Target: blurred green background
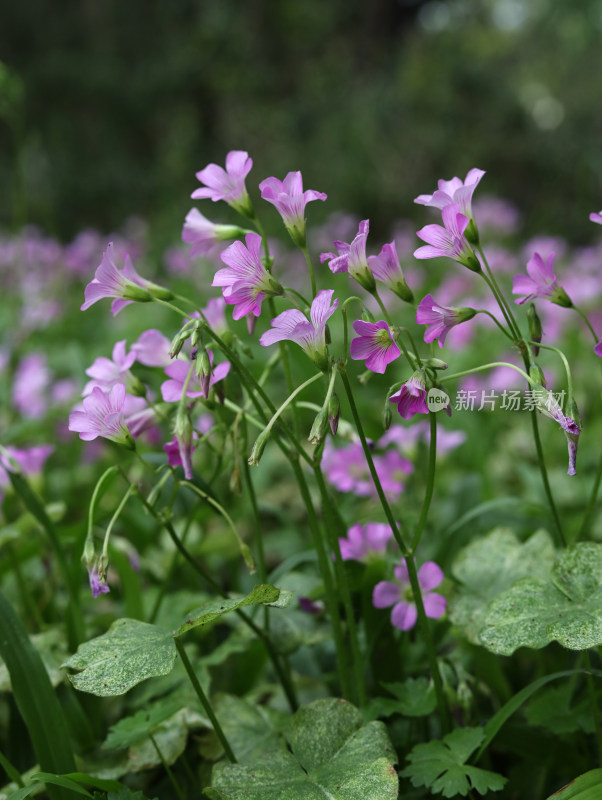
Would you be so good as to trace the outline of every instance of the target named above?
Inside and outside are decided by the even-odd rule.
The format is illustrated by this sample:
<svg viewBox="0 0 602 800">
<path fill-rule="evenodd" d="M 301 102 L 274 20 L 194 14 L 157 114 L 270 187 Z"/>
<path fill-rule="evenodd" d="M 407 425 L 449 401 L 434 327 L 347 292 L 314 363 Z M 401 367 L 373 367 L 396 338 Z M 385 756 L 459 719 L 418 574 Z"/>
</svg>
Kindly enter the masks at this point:
<svg viewBox="0 0 602 800">
<path fill-rule="evenodd" d="M 587 215 L 602 208 L 601 0 L 270 0 L 102 0 L 25 0 L 1 5 L 0 24 L 0 228 L 18 228 L 24 223 L 37 223 L 47 232 L 65 240 L 87 225 L 109 231 L 135 213 L 149 220 L 158 236 L 173 239 L 192 203 L 188 195 L 198 185 L 193 174 L 212 160 L 222 164 L 228 149 L 247 149 L 256 163 L 248 182 L 251 191 L 265 177 L 302 169 L 306 187 L 328 192 L 329 208 L 311 209 L 316 221 L 338 207 L 371 218 L 374 233 L 383 233 L 394 219 L 414 215 L 412 200 L 419 193 L 432 192 L 437 178 L 463 177 L 473 165 L 488 171 L 483 190 L 513 200 L 526 215 L 525 231 L 561 234 L 574 241 L 586 241 L 595 235 Z"/>
</svg>

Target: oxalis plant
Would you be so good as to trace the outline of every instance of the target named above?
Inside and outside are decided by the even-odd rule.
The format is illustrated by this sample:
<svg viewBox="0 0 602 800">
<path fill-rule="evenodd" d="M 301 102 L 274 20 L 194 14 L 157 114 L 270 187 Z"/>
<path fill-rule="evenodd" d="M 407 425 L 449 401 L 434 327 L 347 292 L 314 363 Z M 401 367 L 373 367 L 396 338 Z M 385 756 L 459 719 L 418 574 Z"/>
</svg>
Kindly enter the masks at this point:
<svg viewBox="0 0 602 800">
<path fill-rule="evenodd" d="M 485 173 L 477 168 L 414 200 L 441 216 L 416 232 L 423 243 L 413 254 L 420 264 L 436 258 L 460 285 L 467 305 L 449 307 L 444 296 L 421 293 L 416 261 L 403 272 L 394 241 L 370 255 L 369 221 L 316 253 L 307 248 L 306 205 L 327 195 L 304 188 L 300 172 L 260 182 L 261 206 L 246 191 L 252 160 L 245 151 L 231 151 L 223 168 L 212 163 L 199 172 L 195 199 L 227 203 L 240 224 L 217 224 L 193 208 L 186 217 L 182 236 L 202 272 L 218 250 L 220 265 L 200 290 L 176 291 L 140 276 L 129 254 L 108 244 L 80 309 L 110 298 L 112 314 L 139 314 L 148 327 L 130 348 L 122 338 L 86 370 L 89 380 L 67 426 L 84 441 L 113 441 L 112 461 L 91 490 L 86 531 L 77 540 L 96 603 L 110 603 L 116 584 L 130 615 L 84 613 L 73 552 L 28 478 L 32 453 L 2 446 L 2 465 L 14 492 L 47 535 L 63 587 L 67 651 L 50 674 L 44 632 L 29 639 L 7 599 L 0 595 L 0 653 L 39 765 L 24 773 L 2 752 L 0 763 L 12 782 L 1 795 L 16 800 L 45 789 L 53 797 L 201 797 L 217 800 L 385 800 L 399 797 L 460 796 L 598 798 L 602 786 L 599 647 L 602 643 L 602 545 L 593 538 L 602 465 L 597 438 L 586 438 L 587 475 L 576 472 L 582 424 L 577 402 L 588 399 L 589 424 L 599 411 L 601 343 L 588 316 L 560 284 L 550 243 L 542 240 L 508 287 L 508 265 L 490 263 L 472 198 Z M 520 428 L 519 438 L 506 437 L 517 472 L 526 459 L 537 463 L 536 526 L 518 498 L 519 526 L 472 527 L 477 520 L 508 505 L 508 495 L 445 514 L 454 449 L 462 440 L 453 419 L 482 411 L 479 439 L 498 416 Z M 570 336 L 591 335 L 593 349 L 579 344 L 588 384 L 573 382 L 571 359 L 545 335 L 552 303 L 569 322 Z M 149 589 L 141 600 L 135 552 L 128 540 L 128 511 L 135 506 L 159 555 L 147 561 Z M 467 363 L 462 338 L 475 325 L 498 357 L 484 363 Z M 280 216 L 297 253 L 267 239 L 263 226 L 269 203 Z M 292 523 L 298 549 L 281 556 L 277 537 Z M 559 441 L 567 442 L 568 475 L 558 475 Z M 468 439 L 477 467 L 483 442 Z M 106 497 L 111 498 L 108 523 L 99 525 Z M 449 544 L 459 530 L 469 531 L 459 548 Z M 216 538 L 227 545 L 211 553 Z"/>
</svg>

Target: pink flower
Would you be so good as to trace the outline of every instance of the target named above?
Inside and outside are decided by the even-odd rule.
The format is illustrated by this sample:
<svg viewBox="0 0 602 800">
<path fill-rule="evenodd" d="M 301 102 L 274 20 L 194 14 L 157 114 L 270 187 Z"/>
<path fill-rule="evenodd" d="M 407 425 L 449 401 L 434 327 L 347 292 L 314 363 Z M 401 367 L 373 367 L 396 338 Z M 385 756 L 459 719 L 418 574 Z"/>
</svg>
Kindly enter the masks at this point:
<svg viewBox="0 0 602 800">
<path fill-rule="evenodd" d="M 391 614 L 391 623 L 400 630 L 406 631 L 411 629 L 417 621 L 417 610 L 411 588 L 405 558 L 400 565 L 396 566 L 394 571 L 396 582 L 383 581 L 378 583 L 374 588 L 373 595 L 373 605 L 377 608 L 385 608 L 393 606 Z M 435 619 L 441 618 L 444 614 L 446 609 L 446 599 L 441 595 L 431 591 L 440 585 L 444 577 L 442 570 L 435 562 L 427 562 L 420 567 L 418 574 L 418 581 L 421 591 L 426 616 Z"/>
<path fill-rule="evenodd" d="M 137 361 L 145 366 L 152 367 L 165 367 L 173 361 L 169 353 L 171 346 L 170 341 L 158 329 L 151 329 L 143 332 L 132 346 L 131 351 Z"/>
<path fill-rule="evenodd" d="M 390 397 L 389 400 L 397 404 L 399 414 L 405 419 L 411 419 L 416 413 L 428 414 L 429 411 L 426 400 L 426 390 L 424 380 L 420 373 L 414 373 L 410 379 L 403 384 L 398 392 Z"/>
<path fill-rule="evenodd" d="M 300 246 L 305 246 L 305 207 L 307 203 L 316 200 L 326 201 L 327 194 L 313 190 L 303 191 L 303 185 L 301 171 L 288 173 L 283 182 L 271 176 L 258 185 L 263 199 L 273 204 L 282 217 L 284 223 L 294 242 Z"/>
<path fill-rule="evenodd" d="M 590 221 L 602 225 L 602 209 L 600 212 L 596 213 L 591 213 L 589 217 Z"/>
<path fill-rule="evenodd" d="M 225 315 L 226 303 L 223 297 L 216 297 L 208 300 L 205 307 L 201 309 L 203 315 L 207 323 L 212 330 L 220 335 L 228 329 Z"/>
<path fill-rule="evenodd" d="M 138 275 L 129 256 L 125 254 L 123 270 L 120 272 L 115 265 L 113 251 L 113 243 L 109 243 L 103 254 L 101 263 L 97 269 L 94 278 L 85 288 L 85 301 L 80 310 L 86 310 L 100 299 L 107 298 L 116 298 L 111 305 L 111 310 L 114 316 L 123 308 L 133 302 L 148 302 L 152 300 L 149 290 L 153 288 L 160 288 Z"/>
<path fill-rule="evenodd" d="M 163 448 L 167 455 L 169 466 L 183 466 L 186 480 L 192 480 L 193 476 L 191 464 L 191 458 L 195 448 L 191 443 L 188 447 L 184 442 L 179 440 L 177 436 L 174 436 L 173 440 L 163 445 Z M 192 438 L 199 438 L 195 434 Z"/>
<path fill-rule="evenodd" d="M 399 260 L 394 241 L 383 246 L 379 255 L 368 257 L 368 264 L 374 278 L 384 284 L 406 302 L 413 303 L 413 294 L 406 282 Z"/>
<path fill-rule="evenodd" d="M 366 360 L 366 368 L 381 375 L 389 364 L 400 356 L 400 350 L 394 341 L 387 323 L 381 320 L 375 323 L 359 320 L 353 323 L 353 328 L 359 336 L 351 341 L 350 350 L 351 358 L 355 360 Z"/>
<path fill-rule="evenodd" d="M 175 360 L 164 369 L 170 379 L 162 383 L 161 388 L 162 399 L 166 402 L 179 402 L 182 397 L 183 388 L 191 366 L 189 362 L 182 360 Z M 186 396 L 190 398 L 197 398 L 202 397 L 206 399 L 208 394 L 205 390 L 201 378 L 193 374 L 188 384 Z M 226 377 L 230 369 L 230 362 L 222 362 L 213 369 L 209 382 L 209 387 Z M 214 363 L 212 351 L 208 351 L 210 364 Z"/>
<path fill-rule="evenodd" d="M 602 357 L 602 339 L 594 348 L 594 352 L 597 356 Z"/>
<path fill-rule="evenodd" d="M 221 253 L 221 260 L 228 266 L 217 271 L 214 278 L 212 285 L 222 287 L 222 291 L 225 302 L 229 305 L 234 305 L 233 319 L 237 320 L 251 313 L 256 317 L 260 315 L 262 302 L 266 296 L 282 294 L 282 289 L 266 270 L 261 261 L 259 253 L 261 245 L 261 238 L 258 234 L 250 232 L 245 237 L 246 246 L 239 241 L 234 242 Z"/>
<path fill-rule="evenodd" d="M 84 411 L 73 411 L 69 418 L 69 430 L 79 433 L 81 439 L 85 441 L 91 441 L 100 436 L 132 448 L 134 443 L 125 421 L 124 408 L 126 397 L 126 389 L 124 384 L 115 384 L 108 394 L 104 393 L 100 387 L 95 387 L 89 396 L 83 400 Z"/>
<path fill-rule="evenodd" d="M 89 395 L 96 386 L 100 388 L 107 393 L 115 384 L 120 383 L 126 384 L 130 375 L 129 370 L 136 359 L 136 354 L 133 350 L 126 354 L 126 339 L 115 343 L 112 353 L 112 360 L 105 357 L 98 357 L 85 372 L 92 380 L 87 383 L 83 391 L 83 396 Z"/>
<path fill-rule="evenodd" d="M 6 471 L 14 472 L 16 467 L 26 476 L 36 475 L 41 472 L 47 459 L 54 451 L 54 447 L 50 445 L 41 445 L 30 448 L 20 449 L 11 446 L 7 446 L 0 450 L 0 487 L 4 486 L 8 486 L 10 482 Z"/>
<path fill-rule="evenodd" d="M 229 239 L 233 239 L 243 234 L 243 230 L 237 226 L 216 224 L 210 221 L 195 208 L 188 211 L 182 233 L 182 240 L 192 245 L 189 252 L 189 257 L 193 258 L 197 256 L 209 256 L 219 243 Z"/>
<path fill-rule="evenodd" d="M 443 227 L 435 224 L 427 225 L 417 232 L 417 236 L 427 243 L 427 246 L 422 246 L 413 253 L 417 259 L 425 259 L 441 257 L 449 257 L 476 272 L 481 272 L 481 267 L 465 235 L 469 221 L 468 217 L 461 213 L 459 205 L 454 203 L 443 208 L 442 213 Z"/>
<path fill-rule="evenodd" d="M 208 198 L 215 202 L 223 200 L 241 213 L 248 216 L 252 213 L 249 197 L 245 185 L 245 179 L 254 164 L 246 151 L 230 151 L 226 157 L 226 170 L 212 162 L 196 174 L 197 179 L 206 186 L 194 191 L 191 196 L 194 199 Z"/>
<path fill-rule="evenodd" d="M 12 401 L 15 408 L 23 417 L 33 419 L 42 417 L 47 412 L 48 405 L 45 397 L 50 381 L 50 373 L 48 369 L 46 357 L 43 353 L 33 352 L 24 357 L 20 362 L 14 376 L 12 388 Z"/>
<path fill-rule="evenodd" d="M 523 304 L 537 298 L 546 298 L 559 306 L 570 307 L 572 303 L 565 291 L 557 284 L 553 267 L 555 255 L 552 251 L 544 262 L 539 253 L 535 253 L 532 259 L 528 260 L 527 267 L 528 275 L 520 274 L 514 276 L 512 293 L 525 296 L 515 299 L 515 304 Z"/>
<path fill-rule="evenodd" d="M 360 497 L 376 496 L 376 491 L 361 443 L 355 441 L 344 448 L 336 449 L 327 441 L 324 450 L 322 465 L 327 479 L 339 492 L 351 492 Z M 402 492 L 404 485 L 403 481 L 406 475 L 412 472 L 413 468 L 412 464 L 395 451 L 389 451 L 383 455 L 373 454 L 373 460 L 376 471 L 386 494 L 396 497 Z"/>
<path fill-rule="evenodd" d="M 358 233 L 350 244 L 338 240 L 333 242 L 338 253 L 327 252 L 320 255 L 320 262 L 330 261 L 329 268 L 335 274 L 342 272 L 348 272 L 365 290 L 372 292 L 375 288 L 375 281 L 369 266 L 366 254 L 366 243 L 369 230 L 369 220 L 362 220 L 359 225 Z"/>
<path fill-rule="evenodd" d="M 325 335 L 327 321 L 334 313 L 338 306 L 338 299 L 331 303 L 334 290 L 320 290 L 312 302 L 309 321 L 299 309 L 288 309 L 271 320 L 272 327 L 261 336 L 259 341 L 262 346 L 268 346 L 276 342 L 286 340 L 295 342 L 323 369 L 328 368 L 328 356 Z"/>
<path fill-rule="evenodd" d="M 418 204 L 441 209 L 453 204 L 457 204 L 461 213 L 471 220 L 473 216 L 471 204 L 473 194 L 485 172 L 477 168 L 473 168 L 468 173 L 464 182 L 460 178 L 455 177 L 448 181 L 444 180 L 438 180 L 438 189 L 431 195 L 420 195 L 413 201 Z"/>
<path fill-rule="evenodd" d="M 422 300 L 417 308 L 416 317 L 416 323 L 428 325 L 424 335 L 424 341 L 429 343 L 438 338 L 440 347 L 443 347 L 448 333 L 455 326 L 474 317 L 477 311 L 470 308 L 446 307 L 438 305 L 429 293 Z"/>
<path fill-rule="evenodd" d="M 339 543 L 342 560 L 368 561 L 372 557 L 384 554 L 388 542 L 392 536 L 391 526 L 384 523 L 370 522 L 363 526 L 357 523 L 347 530 L 347 538 L 339 538 Z"/>
</svg>

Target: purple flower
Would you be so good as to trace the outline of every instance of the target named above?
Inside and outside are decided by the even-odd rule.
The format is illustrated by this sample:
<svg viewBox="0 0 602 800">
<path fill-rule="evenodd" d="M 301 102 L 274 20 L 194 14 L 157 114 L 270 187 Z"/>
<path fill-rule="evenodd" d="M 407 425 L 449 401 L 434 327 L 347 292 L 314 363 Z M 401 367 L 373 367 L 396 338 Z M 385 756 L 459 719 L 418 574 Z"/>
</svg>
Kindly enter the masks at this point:
<svg viewBox="0 0 602 800">
<path fill-rule="evenodd" d="M 594 348 L 594 352 L 597 356 L 602 357 L 602 339 Z"/>
<path fill-rule="evenodd" d="M 301 171 L 288 173 L 283 182 L 271 176 L 258 185 L 263 199 L 273 204 L 282 217 L 285 225 L 295 243 L 302 247 L 305 245 L 305 207 L 308 202 L 316 200 L 326 201 L 327 194 L 313 190 L 303 191 L 303 185 Z"/>
<path fill-rule="evenodd" d="M 512 293 L 525 296 L 515 299 L 515 304 L 523 304 L 537 298 L 546 298 L 558 305 L 565 307 L 570 307 L 572 303 L 565 291 L 557 283 L 554 273 L 554 261 L 555 255 L 552 251 L 545 261 L 538 252 L 527 262 L 527 269 L 528 275 L 520 274 L 514 276 Z"/>
<path fill-rule="evenodd" d="M 602 209 L 600 212 L 596 213 L 591 213 L 589 217 L 590 221 L 602 225 Z"/>
<path fill-rule="evenodd" d="M 245 237 L 246 246 L 239 241 L 234 242 L 221 253 L 221 260 L 228 266 L 217 271 L 214 278 L 212 285 L 222 287 L 222 291 L 225 302 L 229 305 L 234 305 L 233 318 L 237 320 L 251 313 L 256 317 L 260 315 L 262 302 L 266 296 L 282 294 L 282 288 L 271 276 L 264 267 L 261 261 L 259 253 L 262 241 L 260 235 L 250 232 Z"/>
<path fill-rule="evenodd" d="M 397 404 L 399 415 L 405 419 L 411 419 L 416 413 L 428 414 L 429 411 L 426 400 L 426 390 L 423 376 L 419 373 L 414 373 L 410 379 L 403 384 L 398 392 L 390 397 L 389 400 Z"/>
<path fill-rule="evenodd" d="M 180 402 L 184 385 L 190 370 L 190 363 L 183 360 L 175 360 L 164 369 L 170 379 L 162 383 L 161 388 L 162 399 L 166 402 Z M 186 397 L 197 398 L 202 397 L 208 399 L 201 377 L 193 374 L 187 385 Z M 226 377 L 230 369 L 230 362 L 222 362 L 213 369 L 209 382 L 209 387 Z M 212 351 L 208 351 L 210 364 L 214 363 Z"/>
<path fill-rule="evenodd" d="M 246 151 L 230 151 L 226 157 L 226 170 L 212 162 L 196 174 L 197 179 L 206 186 L 194 191 L 191 196 L 194 199 L 208 198 L 215 202 L 223 200 L 241 213 L 247 216 L 253 214 L 245 184 L 245 179 L 254 164 Z"/>
<path fill-rule="evenodd" d="M 175 435 L 173 440 L 163 445 L 163 448 L 167 455 L 169 466 L 183 466 L 186 480 L 192 480 L 193 476 L 191 464 L 191 458 L 195 448 L 192 443 L 188 446 Z M 199 438 L 195 434 L 192 438 Z"/>
<path fill-rule="evenodd" d="M 374 278 L 384 284 L 406 302 L 413 303 L 413 294 L 406 282 L 399 260 L 394 241 L 383 246 L 379 255 L 368 257 L 368 264 Z"/>
<path fill-rule="evenodd" d="M 210 221 L 195 208 L 188 211 L 182 233 L 182 240 L 192 245 L 189 252 L 189 257 L 193 258 L 197 256 L 209 256 L 219 243 L 229 239 L 234 239 L 245 232 L 238 226 L 216 224 Z"/>
<path fill-rule="evenodd" d="M 110 592 L 110 588 L 103 579 L 101 581 L 97 568 L 89 568 L 89 582 L 93 598 L 96 599 L 101 594 L 105 594 Z"/>
<path fill-rule="evenodd" d="M 443 226 L 432 224 L 426 226 L 417 232 L 417 236 L 427 243 L 427 246 L 422 246 L 413 253 L 417 259 L 425 259 L 441 257 L 449 257 L 476 272 L 481 272 L 481 267 L 464 233 L 469 223 L 468 217 L 461 213 L 459 205 L 454 203 L 443 208 L 442 213 Z"/>
<path fill-rule="evenodd" d="M 130 354 L 134 354 L 136 360 L 145 366 L 152 367 L 165 367 L 173 361 L 169 353 L 171 346 L 170 341 L 158 329 L 151 329 L 143 332 L 132 346 Z"/>
<path fill-rule="evenodd" d="M 223 297 L 216 297 L 208 300 L 207 305 L 201 309 L 203 315 L 207 323 L 212 330 L 220 335 L 228 329 L 225 314 L 226 303 Z"/>
<path fill-rule="evenodd" d="M 331 303 L 334 290 L 320 290 L 312 302 L 309 321 L 299 309 L 288 309 L 280 314 L 271 321 L 272 327 L 261 336 L 259 341 L 262 346 L 268 346 L 279 341 L 286 340 L 296 342 L 312 358 L 321 369 L 328 369 L 328 356 L 325 338 L 326 323 L 338 307 L 338 299 Z"/>
<path fill-rule="evenodd" d="M 417 611 L 416 606 L 411 588 L 405 558 L 394 570 L 396 582 L 383 581 L 378 583 L 374 588 L 373 595 L 373 605 L 377 608 L 386 608 L 392 606 L 391 621 L 394 626 L 401 630 L 406 631 L 412 628 L 417 620 Z M 426 616 L 435 619 L 441 618 L 446 611 L 446 599 L 441 595 L 431 591 L 440 585 L 444 577 L 442 570 L 435 562 L 427 562 L 420 567 L 418 574 L 418 581 L 421 591 Z"/>
<path fill-rule="evenodd" d="M 468 173 L 464 182 L 460 178 L 455 177 L 448 181 L 444 180 L 438 180 L 438 189 L 431 195 L 421 195 L 414 199 L 415 203 L 443 210 L 447 206 L 457 204 L 461 213 L 471 221 L 473 217 L 471 204 L 473 194 L 485 172 L 477 168 L 473 168 Z"/>
<path fill-rule="evenodd" d="M 377 495 L 365 455 L 361 443 L 355 441 L 344 448 L 336 449 L 327 441 L 324 450 L 322 464 L 327 480 L 340 492 L 352 492 L 358 496 L 364 497 Z M 373 460 L 376 471 L 382 486 L 386 494 L 396 497 L 402 492 L 404 485 L 403 480 L 413 469 L 412 464 L 395 451 L 389 451 L 383 455 L 373 454 Z"/>
<path fill-rule="evenodd" d="M 416 323 L 428 325 L 424 335 L 424 341 L 429 343 L 438 338 L 440 348 L 444 345 L 447 335 L 454 326 L 475 317 L 476 311 L 470 308 L 444 307 L 437 304 L 431 294 L 427 294 L 422 300 L 417 308 L 416 317 Z"/>
<path fill-rule="evenodd" d="M 124 255 L 124 267 L 120 273 L 114 262 L 113 243 L 109 243 L 103 254 L 101 263 L 97 269 L 94 278 L 85 288 L 85 301 L 80 310 L 85 310 L 102 298 L 116 298 L 111 305 L 111 310 L 114 316 L 123 308 L 133 302 L 148 302 L 152 300 L 150 289 L 160 288 L 138 275 L 128 254 Z"/>
<path fill-rule="evenodd" d="M 50 375 L 47 365 L 46 357 L 43 353 L 33 352 L 23 358 L 20 362 L 14 376 L 12 388 L 12 401 L 16 410 L 25 417 L 33 419 L 43 417 L 48 407 L 45 397 L 50 381 Z"/>
<path fill-rule="evenodd" d="M 370 522 L 363 526 L 357 523 L 347 530 L 347 538 L 339 538 L 339 543 L 342 560 L 368 561 L 374 555 L 379 556 L 384 554 L 388 542 L 392 536 L 392 531 L 390 525 L 384 523 Z"/>
<path fill-rule="evenodd" d="M 79 433 L 80 439 L 90 442 L 100 436 L 132 448 L 134 447 L 134 443 L 125 421 L 124 407 L 126 399 L 126 389 L 124 384 L 115 384 L 108 394 L 104 393 L 100 387 L 95 387 L 89 396 L 83 399 L 83 411 L 73 411 L 69 418 L 69 430 Z"/>
<path fill-rule="evenodd" d="M 8 445 L 0 450 L 0 487 L 4 486 L 8 486 L 10 482 L 6 472 L 15 472 L 15 465 L 26 476 L 35 475 L 41 472 L 44 465 L 47 459 L 55 449 L 50 445 L 40 445 L 31 448 L 19 449 Z"/>
<path fill-rule="evenodd" d="M 311 614 L 315 615 L 321 613 L 324 609 L 324 604 L 319 601 L 315 601 L 308 597 L 299 597 L 299 606 L 301 611 Z"/>
<path fill-rule="evenodd" d="M 387 323 L 381 320 L 375 323 L 359 320 L 353 323 L 353 328 L 359 336 L 351 341 L 350 350 L 351 358 L 355 360 L 366 360 L 366 368 L 374 372 L 381 374 L 385 372 L 387 365 L 400 356 L 400 350 L 394 341 Z"/>
<path fill-rule="evenodd" d="M 359 225 L 358 233 L 350 244 L 338 240 L 333 242 L 338 253 L 327 252 L 320 255 L 320 262 L 330 261 L 329 268 L 335 274 L 342 272 L 347 272 L 365 289 L 371 293 L 375 288 L 375 281 L 369 266 L 366 254 L 366 242 L 369 230 L 369 220 L 362 220 Z"/>
<path fill-rule="evenodd" d="M 130 376 L 129 371 L 136 359 L 136 354 L 133 350 L 126 354 L 126 339 L 115 343 L 112 353 L 112 360 L 105 357 L 98 357 L 85 372 L 92 380 L 87 383 L 83 391 L 83 396 L 89 395 L 96 386 L 100 388 L 107 393 L 113 386 L 119 383 L 126 384 Z"/>
</svg>

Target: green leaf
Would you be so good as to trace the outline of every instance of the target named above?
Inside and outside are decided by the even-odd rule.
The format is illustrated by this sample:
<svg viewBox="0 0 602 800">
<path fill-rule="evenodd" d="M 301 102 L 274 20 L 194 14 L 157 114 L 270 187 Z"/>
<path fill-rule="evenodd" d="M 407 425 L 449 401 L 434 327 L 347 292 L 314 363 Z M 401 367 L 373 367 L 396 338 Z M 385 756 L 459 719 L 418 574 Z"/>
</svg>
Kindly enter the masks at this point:
<svg viewBox="0 0 602 800">
<path fill-rule="evenodd" d="M 189 613 L 186 619 L 174 633 L 175 636 L 180 636 L 191 629 L 211 623 L 217 618 L 237 609 L 252 605 L 266 604 L 271 605 L 281 605 L 279 601 L 282 593 L 282 604 L 286 605 L 290 600 L 289 593 L 284 593 L 279 589 L 269 584 L 259 584 L 246 597 L 230 598 L 219 598 L 210 600 Z"/>
<path fill-rule="evenodd" d="M 28 797 L 35 791 L 40 791 L 40 787 L 35 783 L 25 786 L 18 789 L 13 792 L 6 797 L 6 800 L 24 800 Z"/>
<path fill-rule="evenodd" d="M 433 712 L 436 706 L 436 697 L 433 683 L 426 678 L 422 677 L 416 679 L 410 678 L 402 683 L 384 683 L 381 685 L 397 698 L 398 702 L 398 712 L 406 716 L 424 716 Z"/>
<path fill-rule="evenodd" d="M 175 763 L 185 750 L 190 729 L 208 726 L 209 722 L 195 711 L 185 707 L 165 721 L 152 732 L 153 738 L 161 753 L 161 757 L 168 766 Z M 127 772 L 137 772 L 157 766 L 162 762 L 152 742 L 149 739 L 135 743 L 129 748 L 127 768 Z"/>
<path fill-rule="evenodd" d="M 481 794 L 502 789 L 507 779 L 492 772 L 468 765 L 465 762 L 482 742 L 485 736 L 484 729 L 459 728 L 444 737 L 442 741 L 437 740 L 415 746 L 407 758 L 412 763 L 400 773 L 404 777 L 409 777 L 414 787 L 426 786 L 434 793 L 441 793 L 445 797 L 466 796 L 471 788 Z"/>
<path fill-rule="evenodd" d="M 103 744 L 103 749 L 123 749 L 149 738 L 149 733 L 153 733 L 157 727 L 167 719 L 175 714 L 182 707 L 179 698 L 168 697 L 154 703 L 147 709 L 141 710 L 131 716 L 125 717 L 120 720 L 110 728 L 109 733 Z"/>
<path fill-rule="evenodd" d="M 150 677 L 165 675 L 172 670 L 176 656 L 176 650 L 172 634 L 164 629 L 136 620 L 124 618 L 113 623 L 108 632 L 83 644 L 62 666 L 78 671 L 70 679 L 76 689 L 101 696 L 114 696 L 123 694 L 140 682 Z"/>
<path fill-rule="evenodd" d="M 535 532 L 525 543 L 521 543 L 514 533 L 506 528 L 496 528 L 483 538 L 473 542 L 460 552 L 453 564 L 452 574 L 462 585 L 450 599 L 448 610 L 450 619 L 473 643 L 480 644 L 479 633 L 483 627 L 490 602 L 511 587 L 516 580 L 527 576 L 546 578 L 550 574 L 554 561 L 555 553 L 552 541 L 548 533 L 542 530 Z"/>
<path fill-rule="evenodd" d="M 602 769 L 595 769 L 583 774 L 570 783 L 553 794 L 546 800 L 600 800 L 600 787 L 602 784 Z"/>
<path fill-rule="evenodd" d="M 238 763 L 243 764 L 252 764 L 258 761 L 267 752 L 273 750 L 284 749 L 286 745 L 281 730 L 289 720 L 289 716 L 261 706 L 256 706 L 245 700 L 232 695 L 224 694 L 218 696 L 215 701 L 215 714 L 220 721 L 226 737 L 235 753 Z"/>
<path fill-rule="evenodd" d="M 67 773 L 76 770 L 64 716 L 41 659 L 28 637 L 13 609 L 0 592 L 0 655 L 3 659 L 10 675 L 15 701 L 28 731 L 40 767 L 47 772 Z M 51 798 L 63 799 L 69 795 L 62 788 L 50 787 L 48 792 Z"/>
<path fill-rule="evenodd" d="M 282 800 L 286 798 L 302 800 L 395 800 L 398 796 L 398 777 L 393 765 L 395 755 L 383 724 L 379 722 L 363 723 L 362 715 L 355 707 L 343 700 L 329 698 L 316 701 L 298 710 L 292 720 L 287 736 L 291 752 L 282 749 L 269 752 L 251 765 L 219 763 L 213 768 L 212 787 L 205 789 L 206 795 L 213 800 Z"/>
<path fill-rule="evenodd" d="M 117 792 L 110 791 L 107 796 L 107 800 L 147 800 L 147 797 L 139 790 L 135 791 L 126 786 L 122 785 Z"/>
<path fill-rule="evenodd" d="M 40 656 L 48 674 L 52 686 L 55 687 L 64 681 L 64 674 L 61 669 L 61 665 L 68 653 L 62 631 L 57 628 L 52 628 L 30 636 L 30 641 Z M 6 666 L 0 658 L 0 691 L 7 691 L 11 689 L 10 677 Z"/>
<path fill-rule="evenodd" d="M 63 775 L 54 774 L 43 772 L 39 772 L 32 776 L 32 780 L 41 782 L 47 785 L 49 784 L 62 787 L 76 793 L 81 794 L 92 799 L 92 795 L 84 788 L 74 781 Z"/>
<path fill-rule="evenodd" d="M 480 637 L 483 644 L 493 652 L 503 655 L 511 655 L 517 648 L 524 646 L 538 649 L 555 640 L 568 649 L 583 650 L 602 644 L 602 543 L 580 543 L 573 548 L 560 554 L 548 579 L 536 578 L 525 578 L 517 582 L 507 591 L 491 603 Z"/>
</svg>

